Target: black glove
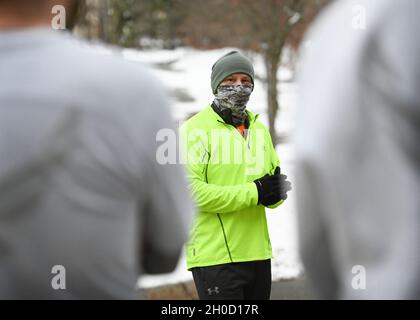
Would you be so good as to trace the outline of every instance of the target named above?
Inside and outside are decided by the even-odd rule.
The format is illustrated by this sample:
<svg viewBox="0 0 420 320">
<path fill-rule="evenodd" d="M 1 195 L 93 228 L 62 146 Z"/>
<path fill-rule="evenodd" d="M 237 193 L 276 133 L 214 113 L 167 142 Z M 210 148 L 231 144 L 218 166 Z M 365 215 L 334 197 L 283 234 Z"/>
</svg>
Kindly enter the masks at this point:
<svg viewBox="0 0 420 320">
<path fill-rule="evenodd" d="M 254 181 L 257 187 L 258 191 L 259 199 L 258 204 L 261 204 L 265 206 L 271 206 L 276 204 L 282 200 L 286 200 L 288 196 L 287 197 L 287 192 L 291 190 L 291 183 L 287 180 L 287 176 L 281 174 L 281 171 L 279 167 L 277 167 L 273 176 L 267 175 L 260 179 Z"/>
</svg>

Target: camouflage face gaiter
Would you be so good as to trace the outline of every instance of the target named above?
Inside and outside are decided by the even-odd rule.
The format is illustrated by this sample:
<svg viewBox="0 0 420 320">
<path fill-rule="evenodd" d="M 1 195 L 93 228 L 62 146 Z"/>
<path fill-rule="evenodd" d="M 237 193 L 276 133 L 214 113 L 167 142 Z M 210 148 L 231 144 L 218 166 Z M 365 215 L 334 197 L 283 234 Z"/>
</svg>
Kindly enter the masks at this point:
<svg viewBox="0 0 420 320">
<path fill-rule="evenodd" d="M 248 85 L 243 85 L 221 86 L 219 87 L 215 96 L 215 104 L 221 112 L 227 109 L 231 111 L 233 120 L 235 125 L 243 124 L 248 116 L 246 110 L 250 97 L 253 91 L 253 85 L 252 84 Z"/>
</svg>

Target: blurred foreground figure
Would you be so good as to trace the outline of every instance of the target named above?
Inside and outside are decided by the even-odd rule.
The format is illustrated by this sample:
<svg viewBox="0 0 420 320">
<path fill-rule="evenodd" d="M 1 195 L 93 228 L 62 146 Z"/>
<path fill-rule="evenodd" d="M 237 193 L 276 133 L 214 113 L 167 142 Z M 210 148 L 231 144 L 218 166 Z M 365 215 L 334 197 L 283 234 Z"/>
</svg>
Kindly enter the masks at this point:
<svg viewBox="0 0 420 320">
<path fill-rule="evenodd" d="M 167 273 L 175 268 L 188 233 L 192 206 L 182 168 L 171 166 L 158 166 L 156 159 L 156 134 L 160 129 L 173 127 L 164 93 L 159 84 L 141 67 L 110 57 L 99 56 L 82 46 L 68 35 L 49 29 L 53 1 L 0 1 L 0 299 L 134 299 L 137 281 L 142 272 L 152 273 Z M 73 1 L 67 1 L 69 12 Z"/>
<path fill-rule="evenodd" d="M 416 0 L 382 0 L 378 1 L 337 1 L 317 23 L 307 40 L 311 41 L 302 61 L 300 77 L 301 95 L 297 136 L 299 215 L 301 251 L 306 269 L 321 297 L 345 299 L 397 299 L 420 298 L 420 39 L 416 33 L 420 26 L 420 2 Z"/>
</svg>

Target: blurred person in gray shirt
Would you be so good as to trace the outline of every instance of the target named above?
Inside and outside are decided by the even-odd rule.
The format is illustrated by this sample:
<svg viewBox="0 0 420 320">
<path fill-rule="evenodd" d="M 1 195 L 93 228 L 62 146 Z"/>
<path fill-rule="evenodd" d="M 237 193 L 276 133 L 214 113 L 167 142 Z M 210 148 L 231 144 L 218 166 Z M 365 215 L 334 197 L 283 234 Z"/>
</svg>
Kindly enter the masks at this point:
<svg viewBox="0 0 420 320">
<path fill-rule="evenodd" d="M 306 270 L 320 297 L 346 299 L 401 299 L 420 298 L 420 41 L 417 32 L 420 27 L 420 0 L 370 0 L 362 1 L 344 0 L 334 2 L 315 25 L 308 36 L 300 67 L 299 83 L 301 95 L 296 139 L 297 157 L 299 224 L 301 253 Z"/>
<path fill-rule="evenodd" d="M 401 299 L 420 298 L 420 61 L 420 39 L 415 33 L 420 27 L 420 2 L 416 0 L 399 0 L 362 1 L 344 0 L 335 2 L 323 15 L 308 35 L 303 59 L 300 66 L 299 82 L 301 95 L 296 136 L 300 244 L 302 257 L 308 274 L 321 297 L 345 299 Z"/>
<path fill-rule="evenodd" d="M 56 3 L 65 4 L 69 24 L 77 1 L 50 1 L 0 0 L 0 299 L 134 299 L 138 277 L 145 272 L 151 274 L 171 272 L 176 266 L 188 232 L 193 208 L 181 166 L 158 165 L 156 158 L 156 134 L 161 129 L 175 129 L 161 85 L 142 67 L 108 56 L 98 55 L 66 33 L 51 30 L 51 9 Z"/>
</svg>

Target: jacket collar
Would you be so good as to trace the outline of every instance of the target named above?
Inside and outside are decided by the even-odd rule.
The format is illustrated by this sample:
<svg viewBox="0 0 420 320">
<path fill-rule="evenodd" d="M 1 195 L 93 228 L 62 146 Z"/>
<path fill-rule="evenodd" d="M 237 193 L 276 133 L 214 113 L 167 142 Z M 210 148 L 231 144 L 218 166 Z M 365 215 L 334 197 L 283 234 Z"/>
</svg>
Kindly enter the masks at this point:
<svg viewBox="0 0 420 320">
<path fill-rule="evenodd" d="M 229 111 L 223 112 L 222 112 L 212 103 L 209 107 L 209 111 L 213 114 L 217 121 L 226 124 L 234 126 L 231 113 Z M 248 111 L 247 110 L 248 116 L 247 123 L 245 123 L 247 129 L 258 119 L 259 115 L 260 114 L 253 114 L 252 112 Z"/>
</svg>

